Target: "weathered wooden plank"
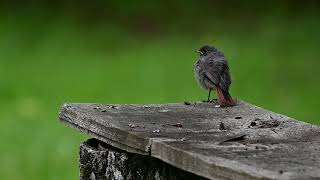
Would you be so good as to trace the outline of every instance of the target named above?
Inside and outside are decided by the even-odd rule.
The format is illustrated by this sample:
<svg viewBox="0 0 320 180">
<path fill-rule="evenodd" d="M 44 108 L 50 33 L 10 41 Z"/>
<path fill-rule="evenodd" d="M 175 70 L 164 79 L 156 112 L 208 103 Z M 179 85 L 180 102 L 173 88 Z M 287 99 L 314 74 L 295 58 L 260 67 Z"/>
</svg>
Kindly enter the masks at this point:
<svg viewBox="0 0 320 180">
<path fill-rule="evenodd" d="M 216 108 L 214 103 L 188 103 L 153 105 L 113 105 L 91 104 L 66 104 L 61 108 L 60 117 L 61 121 L 115 147 L 126 151 L 145 155 L 148 154 L 183 170 L 211 179 L 257 179 L 261 178 L 274 179 L 320 178 L 320 127 L 301 122 L 285 116 L 265 110 L 244 102 L 239 102 L 237 106 L 226 108 Z"/>
</svg>

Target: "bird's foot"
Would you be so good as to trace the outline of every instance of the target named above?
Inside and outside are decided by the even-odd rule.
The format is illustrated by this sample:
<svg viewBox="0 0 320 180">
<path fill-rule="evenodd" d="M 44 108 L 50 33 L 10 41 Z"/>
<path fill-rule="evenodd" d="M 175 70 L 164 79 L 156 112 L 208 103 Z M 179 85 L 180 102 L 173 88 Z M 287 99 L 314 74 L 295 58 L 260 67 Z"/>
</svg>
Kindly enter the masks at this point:
<svg viewBox="0 0 320 180">
<path fill-rule="evenodd" d="M 211 100 L 202 100 L 202 102 L 207 103 L 213 103 L 217 102 L 217 99 L 213 99 Z"/>
</svg>

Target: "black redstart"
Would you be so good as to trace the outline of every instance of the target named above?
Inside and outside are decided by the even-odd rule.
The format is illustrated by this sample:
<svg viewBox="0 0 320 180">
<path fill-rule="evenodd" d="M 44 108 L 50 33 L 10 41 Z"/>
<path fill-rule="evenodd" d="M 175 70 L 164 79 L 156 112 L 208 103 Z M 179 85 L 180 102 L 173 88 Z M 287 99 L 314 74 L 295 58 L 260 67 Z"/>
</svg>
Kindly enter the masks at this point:
<svg viewBox="0 0 320 180">
<path fill-rule="evenodd" d="M 209 45 L 202 46 L 197 52 L 199 53 L 200 57 L 194 66 L 195 75 L 197 80 L 201 86 L 205 89 L 209 91 L 208 102 L 210 102 L 210 96 L 211 90 L 216 90 L 218 99 L 218 102 L 221 107 L 233 106 L 236 104 L 236 100 L 232 98 L 229 92 L 229 87 L 231 83 L 231 79 L 228 64 L 226 59 L 223 53 L 214 47 Z"/>
</svg>

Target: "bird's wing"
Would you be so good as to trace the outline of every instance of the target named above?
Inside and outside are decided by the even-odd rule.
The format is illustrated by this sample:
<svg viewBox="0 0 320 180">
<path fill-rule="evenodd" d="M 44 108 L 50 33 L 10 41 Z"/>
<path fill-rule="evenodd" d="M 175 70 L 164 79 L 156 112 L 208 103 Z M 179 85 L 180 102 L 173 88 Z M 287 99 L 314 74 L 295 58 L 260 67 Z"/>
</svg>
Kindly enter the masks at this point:
<svg viewBox="0 0 320 180">
<path fill-rule="evenodd" d="M 224 59 L 218 60 L 214 59 L 216 60 L 213 60 L 207 61 L 205 74 L 208 79 L 216 86 L 217 86 L 222 89 L 228 91 L 229 87 L 230 83 L 231 85 L 231 81 L 228 64 Z"/>
</svg>

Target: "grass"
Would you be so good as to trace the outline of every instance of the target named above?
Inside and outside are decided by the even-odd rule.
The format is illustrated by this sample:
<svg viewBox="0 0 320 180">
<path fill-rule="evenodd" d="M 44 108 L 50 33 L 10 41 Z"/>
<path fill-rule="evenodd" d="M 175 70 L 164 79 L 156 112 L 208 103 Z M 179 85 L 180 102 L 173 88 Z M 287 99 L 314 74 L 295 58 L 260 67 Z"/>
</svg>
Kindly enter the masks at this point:
<svg viewBox="0 0 320 180">
<path fill-rule="evenodd" d="M 65 102 L 128 103 L 161 103 L 202 100 L 206 98 L 207 93 L 198 87 L 193 76 L 193 64 L 198 56 L 193 51 L 205 43 L 211 43 L 223 49 L 228 58 L 233 78 L 231 93 L 238 98 L 268 109 L 314 124 L 320 124 L 319 102 L 318 93 L 320 89 L 319 78 L 320 52 L 318 48 L 320 26 L 314 18 L 308 17 L 295 20 L 264 19 L 253 28 L 232 26 L 218 22 L 219 26 L 212 25 L 204 32 L 192 34 L 170 31 L 164 35 L 146 36 L 135 35 L 116 26 L 108 25 L 101 25 L 86 29 L 77 26 L 64 19 L 60 19 L 49 21 L 18 18 L 12 19 L 0 18 L 1 27 L 0 32 L 0 112 L 2 145 L 0 151 L 0 178 L 16 180 L 25 179 L 78 179 L 78 145 L 88 137 L 62 125 L 58 120 L 59 107 Z"/>
</svg>

